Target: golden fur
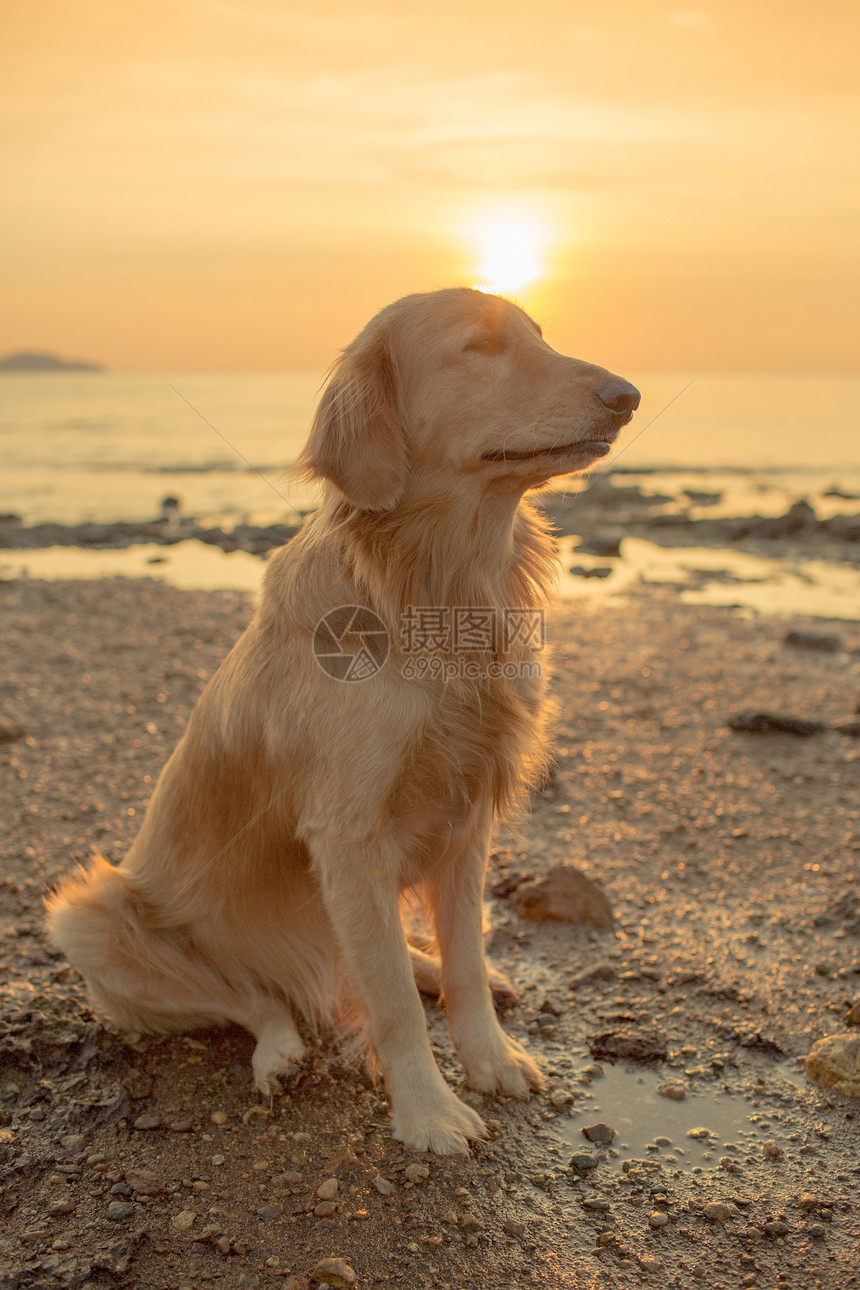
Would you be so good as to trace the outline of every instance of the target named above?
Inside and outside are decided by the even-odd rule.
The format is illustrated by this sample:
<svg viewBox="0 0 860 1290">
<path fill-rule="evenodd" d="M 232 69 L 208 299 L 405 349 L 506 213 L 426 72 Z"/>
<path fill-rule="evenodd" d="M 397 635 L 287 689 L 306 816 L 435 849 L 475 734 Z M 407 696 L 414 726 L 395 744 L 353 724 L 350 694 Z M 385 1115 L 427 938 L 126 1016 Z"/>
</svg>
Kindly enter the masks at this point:
<svg viewBox="0 0 860 1290">
<path fill-rule="evenodd" d="M 444 993 L 454 1045 L 474 1088 L 523 1096 L 543 1080 L 532 1058 L 500 1029 L 492 1006 L 488 972 L 482 949 L 481 900 L 494 814 L 512 809 L 545 766 L 546 703 L 531 643 L 519 641 L 501 659 L 500 645 L 459 654 L 443 641 L 436 662 L 473 666 L 469 675 L 411 674 L 399 626 L 413 607 L 538 610 L 544 603 L 556 569 L 546 524 L 522 497 L 526 490 L 601 457 L 639 399 L 634 389 L 602 370 L 555 353 L 523 311 L 497 297 L 456 289 L 404 298 L 377 315 L 335 364 L 299 465 L 305 475 L 325 482 L 320 511 L 268 564 L 259 612 L 201 695 L 185 734 L 161 774 L 138 836 L 119 869 L 97 857 L 89 870 L 68 879 L 48 901 L 50 934 L 86 979 L 95 1007 L 125 1027 L 164 1031 L 234 1020 L 256 1034 L 253 1073 L 258 1087 L 269 1092 L 304 1054 L 292 1008 L 312 1025 L 336 1023 L 361 1011 L 390 1092 L 394 1135 L 413 1147 L 456 1153 L 485 1132 L 482 1121 L 445 1083 L 432 1057 L 417 987 Z M 343 683 L 324 673 L 312 652 L 315 628 L 331 609 L 366 605 L 386 623 L 391 648 L 384 667 L 366 681 Z M 407 946 L 398 905 L 403 891 L 422 888 L 435 924 L 439 958 Z M 489 664 L 515 665 L 496 676 Z"/>
</svg>

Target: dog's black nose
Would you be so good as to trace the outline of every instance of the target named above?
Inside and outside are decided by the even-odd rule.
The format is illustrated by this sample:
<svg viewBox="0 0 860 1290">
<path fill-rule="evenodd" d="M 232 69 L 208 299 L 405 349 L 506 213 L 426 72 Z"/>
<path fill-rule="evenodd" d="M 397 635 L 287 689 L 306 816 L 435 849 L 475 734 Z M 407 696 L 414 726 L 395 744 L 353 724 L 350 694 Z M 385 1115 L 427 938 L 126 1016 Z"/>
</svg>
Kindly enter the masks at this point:
<svg viewBox="0 0 860 1290">
<path fill-rule="evenodd" d="M 596 390 L 597 397 L 606 407 L 616 414 L 630 416 L 640 404 L 640 393 L 633 385 L 619 377 L 612 377 Z"/>
</svg>

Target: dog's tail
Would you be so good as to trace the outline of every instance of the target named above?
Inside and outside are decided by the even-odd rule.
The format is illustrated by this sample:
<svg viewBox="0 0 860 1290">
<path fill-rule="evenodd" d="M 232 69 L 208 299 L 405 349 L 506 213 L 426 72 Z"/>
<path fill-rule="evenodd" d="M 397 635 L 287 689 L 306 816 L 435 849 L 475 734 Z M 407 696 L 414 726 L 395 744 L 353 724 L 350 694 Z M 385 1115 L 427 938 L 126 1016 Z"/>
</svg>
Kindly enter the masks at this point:
<svg viewBox="0 0 860 1290">
<path fill-rule="evenodd" d="M 197 954 L 188 952 L 187 934 L 180 929 L 165 928 L 138 889 L 132 876 L 96 855 L 90 865 L 63 881 L 46 899 L 49 937 L 85 979 L 95 1010 L 125 1029 L 164 1031 L 180 1030 L 223 1021 L 235 1013 L 237 1002 L 224 979 Z"/>
</svg>

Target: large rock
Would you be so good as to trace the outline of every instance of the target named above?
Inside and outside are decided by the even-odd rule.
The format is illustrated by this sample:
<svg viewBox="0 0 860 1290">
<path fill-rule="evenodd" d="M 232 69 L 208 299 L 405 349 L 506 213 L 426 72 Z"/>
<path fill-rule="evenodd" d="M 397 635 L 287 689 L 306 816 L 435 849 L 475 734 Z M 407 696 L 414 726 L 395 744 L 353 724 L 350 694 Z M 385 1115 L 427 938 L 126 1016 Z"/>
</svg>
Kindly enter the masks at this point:
<svg viewBox="0 0 860 1290">
<path fill-rule="evenodd" d="M 615 924 L 611 906 L 603 889 L 572 865 L 563 864 L 551 868 L 544 877 L 528 881 L 517 888 L 511 895 L 511 902 L 518 913 L 526 919 L 557 921 L 609 929 Z"/>
<path fill-rule="evenodd" d="M 806 1074 L 812 1079 L 824 1086 L 850 1096 L 860 1098 L 860 1035 L 837 1034 L 822 1038 L 814 1046 L 805 1061 Z"/>
</svg>

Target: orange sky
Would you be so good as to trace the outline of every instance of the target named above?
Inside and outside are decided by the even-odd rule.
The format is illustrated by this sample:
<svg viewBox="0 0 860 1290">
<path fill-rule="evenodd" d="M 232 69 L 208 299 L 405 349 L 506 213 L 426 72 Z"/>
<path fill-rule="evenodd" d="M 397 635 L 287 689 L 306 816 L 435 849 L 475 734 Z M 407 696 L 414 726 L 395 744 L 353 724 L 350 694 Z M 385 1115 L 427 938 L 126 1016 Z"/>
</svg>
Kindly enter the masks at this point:
<svg viewBox="0 0 860 1290">
<path fill-rule="evenodd" d="M 322 367 L 376 309 L 402 293 L 479 280 L 484 228 L 511 212 L 535 232 L 542 274 L 516 293 L 539 318 L 556 347 L 616 367 L 851 370 L 860 352 L 860 187 L 856 4 L 737 0 L 676 6 L 644 0 L 470 4 L 468 0 L 288 3 L 283 0 L 3 0 L 0 58 L 2 204 L 0 208 L 0 353 L 27 346 L 99 360 L 119 369 Z"/>
</svg>

